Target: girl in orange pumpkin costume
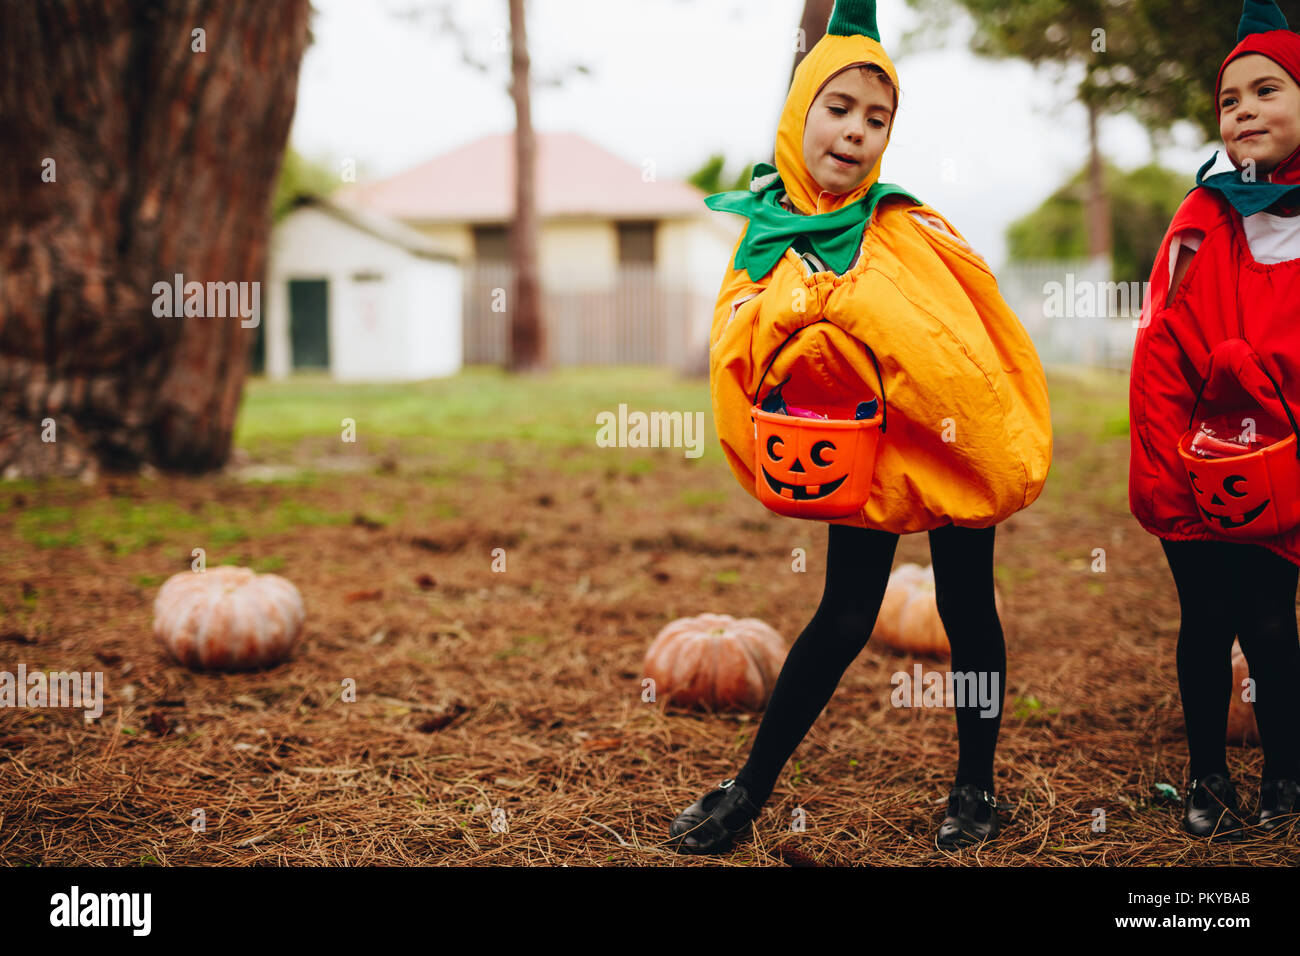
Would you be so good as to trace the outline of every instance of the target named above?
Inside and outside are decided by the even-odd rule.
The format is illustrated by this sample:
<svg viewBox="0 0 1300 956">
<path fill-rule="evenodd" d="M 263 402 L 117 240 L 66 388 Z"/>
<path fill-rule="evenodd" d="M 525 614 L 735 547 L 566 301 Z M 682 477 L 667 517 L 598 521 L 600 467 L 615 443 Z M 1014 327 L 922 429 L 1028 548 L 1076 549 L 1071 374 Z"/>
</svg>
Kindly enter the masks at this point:
<svg viewBox="0 0 1300 956">
<path fill-rule="evenodd" d="M 993 714 L 972 700 L 956 708 L 960 761 L 935 846 L 947 850 L 992 839 L 1000 829 L 992 771 L 1006 679 L 1005 642 L 994 599 L 993 555 L 995 524 L 1035 501 L 1045 481 L 1051 455 L 1050 416 L 1042 367 L 1024 329 L 999 295 L 989 268 L 942 216 L 900 188 L 879 182 L 881 157 L 888 143 L 899 94 L 898 74 L 879 41 L 873 0 L 838 0 L 826 33 L 796 69 L 778 132 L 775 166 L 757 165 L 750 190 L 709 196 L 709 207 L 747 218 L 718 298 L 711 337 L 711 392 L 719 437 L 730 468 L 747 491 L 777 513 L 828 521 L 827 569 L 823 597 L 813 618 L 790 649 L 744 767 L 679 815 L 669 828 L 670 843 L 686 853 L 722 853 L 757 818 L 785 763 L 828 702 L 844 672 L 868 641 L 884 595 L 900 533 L 929 533 L 939 612 L 950 641 L 953 672 L 983 676 L 998 692 Z M 818 397 L 847 409 L 826 435 L 804 447 L 791 432 L 780 433 L 780 412 L 807 418 Z M 871 434 L 866 457 L 849 457 L 834 434 Z"/>
</svg>

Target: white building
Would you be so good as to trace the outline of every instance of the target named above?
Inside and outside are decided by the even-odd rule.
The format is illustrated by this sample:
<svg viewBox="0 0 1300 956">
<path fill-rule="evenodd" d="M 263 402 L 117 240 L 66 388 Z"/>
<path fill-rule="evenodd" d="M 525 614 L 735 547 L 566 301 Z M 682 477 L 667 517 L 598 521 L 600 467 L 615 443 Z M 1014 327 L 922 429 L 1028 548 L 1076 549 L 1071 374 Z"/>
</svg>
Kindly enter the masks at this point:
<svg viewBox="0 0 1300 956">
<path fill-rule="evenodd" d="M 574 132 L 537 132 L 536 193 L 539 220 L 538 264 L 544 303 L 544 340 L 548 357 L 555 365 L 616 364 L 657 364 L 707 374 L 709 334 L 715 300 L 744 221 L 733 215 L 708 210 L 701 189 L 656 170 L 652 157 L 630 161 Z M 508 355 L 508 314 L 497 306 L 498 290 L 512 288 L 509 242 L 515 195 L 514 133 L 486 135 L 387 179 L 345 187 L 333 195 L 339 205 L 399 220 L 458 257 L 465 265 L 464 348 L 468 364 L 505 362 Z"/>
<path fill-rule="evenodd" d="M 296 370 L 321 370 L 341 381 L 408 381 L 455 374 L 462 366 L 462 271 L 458 258 L 443 252 L 431 238 L 400 224 L 368 212 L 341 207 L 326 200 L 305 197 L 273 228 L 267 273 L 268 285 L 261 340 L 254 351 L 253 372 L 263 364 L 269 378 L 284 378 Z"/>
</svg>

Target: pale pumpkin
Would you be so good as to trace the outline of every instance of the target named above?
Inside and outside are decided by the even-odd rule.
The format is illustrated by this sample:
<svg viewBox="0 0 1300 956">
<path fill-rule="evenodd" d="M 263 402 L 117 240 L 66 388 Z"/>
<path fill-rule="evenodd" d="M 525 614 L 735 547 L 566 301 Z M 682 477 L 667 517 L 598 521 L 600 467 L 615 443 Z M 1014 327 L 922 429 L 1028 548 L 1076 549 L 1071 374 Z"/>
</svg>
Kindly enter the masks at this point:
<svg viewBox="0 0 1300 956">
<path fill-rule="evenodd" d="M 919 565 L 912 563 L 904 563 L 891 573 L 872 634 L 871 638 L 892 647 L 897 644 L 901 616 L 915 589 L 927 580 L 927 571 Z"/>
<path fill-rule="evenodd" d="M 870 639 L 898 651 L 925 656 L 948 657 L 951 653 L 948 638 L 937 608 L 933 566 L 922 567 L 911 563 L 901 565 L 891 573 Z M 1002 599 L 995 586 L 994 592 L 995 606 L 1000 616 L 1002 612 Z"/>
<path fill-rule="evenodd" d="M 711 710 L 758 710 L 765 707 L 785 659 L 787 648 L 783 639 L 774 629 L 756 618 L 737 619 L 725 614 L 705 613 L 672 621 L 661 630 L 648 648 L 643 665 L 643 675 L 654 680 L 656 698 L 666 698 L 675 705 Z"/>
<path fill-rule="evenodd" d="M 1253 704 L 1241 698 L 1245 690 L 1242 682 L 1249 677 L 1249 666 L 1238 641 L 1234 641 L 1232 652 L 1232 694 L 1228 713 L 1227 736 L 1227 744 L 1235 746 L 1255 746 L 1259 744 L 1259 734 Z"/>
<path fill-rule="evenodd" d="M 302 629 L 305 613 L 301 594 L 289 580 L 274 574 L 258 574 L 247 568 L 221 566 L 200 572 L 186 571 L 174 575 L 163 584 L 154 602 L 154 636 L 178 662 L 195 669 L 246 669 L 266 666 L 286 659 Z"/>
</svg>

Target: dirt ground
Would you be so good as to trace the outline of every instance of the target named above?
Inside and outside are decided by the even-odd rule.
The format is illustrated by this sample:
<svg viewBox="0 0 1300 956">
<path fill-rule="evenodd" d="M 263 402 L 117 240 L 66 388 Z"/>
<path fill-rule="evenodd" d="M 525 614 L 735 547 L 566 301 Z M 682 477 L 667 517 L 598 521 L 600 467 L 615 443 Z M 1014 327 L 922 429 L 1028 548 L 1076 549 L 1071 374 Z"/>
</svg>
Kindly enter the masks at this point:
<svg viewBox="0 0 1300 956">
<path fill-rule="evenodd" d="M 510 446 L 475 451 L 508 459 L 503 478 L 443 481 L 399 461 L 303 483 L 130 477 L 0 488 L 0 669 L 104 671 L 105 714 L 88 724 L 78 710 L 0 710 L 0 858 L 5 864 L 300 864 L 679 865 L 1004 864 L 1057 865 L 1298 864 L 1300 837 L 1213 848 L 1177 831 L 1181 801 L 1160 798 L 1156 784 L 1184 787 L 1187 755 L 1174 664 L 1179 608 L 1158 543 L 1133 521 L 1117 491 L 1127 470 L 1127 438 L 1058 442 L 1055 466 L 1082 477 L 999 527 L 997 553 L 1010 671 L 995 775 L 1007 825 L 997 842 L 950 857 L 932 848 L 957 759 L 952 711 L 892 708 L 890 676 L 914 661 L 869 644 L 784 772 L 752 838 L 724 857 L 679 857 L 661 846 L 672 816 L 742 765 L 761 715 L 695 714 L 641 701 L 641 663 L 648 644 L 668 620 L 708 611 L 763 618 L 793 642 L 820 600 L 827 525 L 769 515 L 726 475 L 671 454 L 643 472 L 562 470 L 511 460 Z M 263 672 L 212 675 L 172 663 L 151 636 L 152 602 L 164 577 L 189 568 L 192 547 L 207 547 L 209 566 L 233 560 L 282 573 L 301 589 L 309 616 L 292 660 Z M 1245 806 L 1254 808 L 1262 753 L 1231 747 L 1228 757 Z M 101 514 L 103 527 L 61 539 L 59 517 Z M 903 537 L 896 561 L 929 562 L 925 535 Z M 1097 496 L 1080 492 L 1092 475 L 1110 477 Z M 791 570 L 793 548 L 807 550 L 806 573 Z M 1107 571 L 1092 571 L 1094 548 L 1106 549 Z M 340 700 L 344 679 L 356 680 L 356 702 Z M 492 571 L 494 548 L 505 548 L 506 571 Z M 1105 810 L 1105 832 L 1094 832 L 1095 808 Z M 799 808 L 807 828 L 790 829 Z"/>
</svg>

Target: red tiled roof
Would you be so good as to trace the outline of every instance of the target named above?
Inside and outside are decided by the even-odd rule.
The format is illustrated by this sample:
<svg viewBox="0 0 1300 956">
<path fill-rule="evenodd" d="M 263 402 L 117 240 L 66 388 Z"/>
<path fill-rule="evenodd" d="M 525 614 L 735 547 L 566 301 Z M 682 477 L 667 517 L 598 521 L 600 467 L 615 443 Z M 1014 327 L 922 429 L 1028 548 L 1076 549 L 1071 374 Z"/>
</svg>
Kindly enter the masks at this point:
<svg viewBox="0 0 1300 956">
<path fill-rule="evenodd" d="M 486 136 L 384 180 L 347 187 L 331 196 L 336 202 L 408 222 L 503 222 L 514 217 L 514 132 Z M 657 182 L 643 182 L 641 166 L 613 154 L 575 132 L 537 133 L 537 198 L 541 218 L 577 216 L 654 219 L 695 215 L 709 212 L 703 203 L 705 193 L 688 183 L 666 177 L 657 169 Z"/>
</svg>

